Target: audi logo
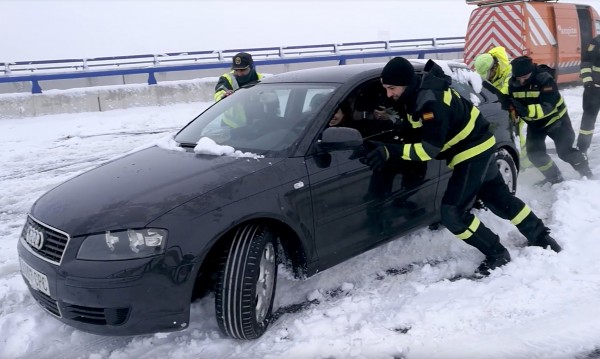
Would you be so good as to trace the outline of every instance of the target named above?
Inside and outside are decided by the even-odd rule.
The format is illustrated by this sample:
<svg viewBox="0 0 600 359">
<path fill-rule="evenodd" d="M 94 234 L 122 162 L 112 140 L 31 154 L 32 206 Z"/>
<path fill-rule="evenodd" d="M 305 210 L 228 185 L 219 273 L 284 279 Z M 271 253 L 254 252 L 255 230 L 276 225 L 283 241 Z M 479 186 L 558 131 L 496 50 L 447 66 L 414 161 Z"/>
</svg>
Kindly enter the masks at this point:
<svg viewBox="0 0 600 359">
<path fill-rule="evenodd" d="M 33 248 L 35 248 L 39 250 L 41 249 L 44 243 L 44 235 L 42 231 L 38 230 L 31 226 L 28 226 L 27 231 L 26 229 L 24 237 L 26 241 L 26 242 L 30 244 Z"/>
</svg>

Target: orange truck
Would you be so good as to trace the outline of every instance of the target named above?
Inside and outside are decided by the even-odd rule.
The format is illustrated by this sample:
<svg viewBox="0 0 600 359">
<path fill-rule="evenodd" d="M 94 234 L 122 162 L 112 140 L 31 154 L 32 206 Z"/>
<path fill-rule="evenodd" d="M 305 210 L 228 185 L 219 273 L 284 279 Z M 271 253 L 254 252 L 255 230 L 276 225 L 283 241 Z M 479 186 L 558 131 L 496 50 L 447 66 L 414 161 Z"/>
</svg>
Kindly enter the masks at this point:
<svg viewBox="0 0 600 359">
<path fill-rule="evenodd" d="M 538 0 L 466 0 L 466 3 L 477 6 L 471 13 L 465 39 L 464 62 L 471 67 L 477 55 L 488 51 L 495 46 L 504 46 L 511 59 L 523 55 L 528 55 L 537 63 L 547 65 L 555 69 L 558 83 L 567 83 L 578 82 L 582 51 L 593 37 L 600 33 L 600 17 L 594 8 L 589 5 L 566 3 L 558 3 L 558 1 Z"/>
</svg>

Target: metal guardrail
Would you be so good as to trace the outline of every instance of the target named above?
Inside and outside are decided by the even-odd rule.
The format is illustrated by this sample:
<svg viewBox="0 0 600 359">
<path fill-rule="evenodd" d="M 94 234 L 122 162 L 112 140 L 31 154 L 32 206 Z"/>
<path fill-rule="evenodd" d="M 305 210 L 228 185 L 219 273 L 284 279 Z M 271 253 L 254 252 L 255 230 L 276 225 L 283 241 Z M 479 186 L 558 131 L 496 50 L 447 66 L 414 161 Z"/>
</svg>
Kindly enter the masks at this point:
<svg viewBox="0 0 600 359">
<path fill-rule="evenodd" d="M 277 47 L 270 47 L 243 49 L 231 49 L 219 51 L 203 51 L 157 54 L 150 54 L 94 58 L 6 62 L 0 63 L 0 83 L 32 82 L 32 93 L 42 93 L 40 81 L 140 74 L 148 74 L 147 84 L 157 84 L 155 73 L 162 72 L 184 71 L 221 68 L 229 68 L 231 59 L 237 53 L 242 51 L 251 53 L 257 66 L 327 61 L 337 61 L 341 65 L 345 65 L 347 60 L 379 57 L 415 55 L 419 58 L 424 58 L 426 54 L 460 52 L 464 51 L 464 37 L 444 37 L 416 39 L 365 42 Z"/>
</svg>

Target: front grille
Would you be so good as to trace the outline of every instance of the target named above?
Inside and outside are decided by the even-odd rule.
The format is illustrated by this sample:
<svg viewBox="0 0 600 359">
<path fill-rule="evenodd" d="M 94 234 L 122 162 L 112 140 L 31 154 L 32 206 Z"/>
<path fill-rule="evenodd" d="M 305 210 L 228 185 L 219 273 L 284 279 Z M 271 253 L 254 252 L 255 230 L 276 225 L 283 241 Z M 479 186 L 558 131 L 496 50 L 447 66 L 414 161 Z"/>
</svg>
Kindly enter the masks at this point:
<svg viewBox="0 0 600 359">
<path fill-rule="evenodd" d="M 61 231 L 46 225 L 34 219 L 29 215 L 23 229 L 21 236 L 22 243 L 30 250 L 39 257 L 54 264 L 60 264 L 64 252 L 69 239 L 69 235 Z M 41 233 L 43 236 L 43 243 L 40 249 L 31 245 L 26 239 L 26 234 L 32 230 Z"/>
<path fill-rule="evenodd" d="M 57 317 L 61 317 L 61 315 L 57 302 L 50 297 L 43 293 L 39 291 L 35 290 L 30 290 L 33 297 L 38 303 L 41 306 L 46 310 Z"/>
<path fill-rule="evenodd" d="M 129 308 L 102 308 L 88 307 L 76 305 L 64 305 L 62 314 L 66 318 L 89 324 L 98 325 L 120 325 L 126 322 L 128 318 L 130 310 Z"/>
</svg>

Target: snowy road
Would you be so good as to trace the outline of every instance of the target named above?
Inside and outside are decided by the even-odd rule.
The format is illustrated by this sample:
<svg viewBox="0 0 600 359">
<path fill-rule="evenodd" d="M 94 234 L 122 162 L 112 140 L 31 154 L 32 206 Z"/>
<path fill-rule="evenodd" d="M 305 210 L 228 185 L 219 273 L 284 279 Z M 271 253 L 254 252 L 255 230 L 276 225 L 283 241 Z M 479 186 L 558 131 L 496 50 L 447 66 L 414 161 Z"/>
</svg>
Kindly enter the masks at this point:
<svg viewBox="0 0 600 359">
<path fill-rule="evenodd" d="M 73 114 L 0 121 L 0 358 L 75 358 L 98 359 L 153 358 L 443 358 L 598 358 L 600 339 L 600 226 L 600 180 L 583 180 L 565 163 L 555 158 L 568 181 L 552 187 L 539 188 L 531 186 L 542 177 L 533 170 L 527 170 L 520 176 L 518 193 L 547 224 L 565 250 L 559 254 L 536 248 L 521 248 L 524 240 L 513 226 L 486 211 L 478 213 L 479 217 L 499 234 L 513 257 L 513 262 L 480 281 L 448 279 L 473 270 L 482 259 L 481 253 L 457 240 L 446 230 L 423 230 L 373 250 L 304 281 L 295 280 L 286 273 L 280 273 L 275 305 L 279 318 L 259 341 L 245 342 L 226 339 L 219 332 L 214 318 L 213 297 L 208 297 L 193 303 L 190 328 L 180 332 L 131 337 L 105 337 L 84 333 L 62 324 L 39 307 L 30 295 L 20 274 L 16 243 L 29 208 L 42 193 L 65 180 L 109 159 L 160 139 L 189 121 L 208 104 L 187 104 L 173 106 L 110 111 L 102 113 Z M 580 126 L 582 87 L 563 91 L 575 129 Z M 591 169 L 600 175 L 600 153 L 590 153 Z"/>
</svg>

